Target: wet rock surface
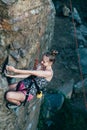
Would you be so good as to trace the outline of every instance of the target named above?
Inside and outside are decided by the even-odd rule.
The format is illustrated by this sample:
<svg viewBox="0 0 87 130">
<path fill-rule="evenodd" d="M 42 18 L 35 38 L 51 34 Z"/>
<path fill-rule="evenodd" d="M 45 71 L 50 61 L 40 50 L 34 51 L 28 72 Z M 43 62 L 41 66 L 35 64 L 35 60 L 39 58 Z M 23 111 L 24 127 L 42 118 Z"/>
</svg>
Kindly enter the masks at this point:
<svg viewBox="0 0 87 130">
<path fill-rule="evenodd" d="M 60 109 L 61 109 L 62 106 L 64 102 L 64 96 L 60 93 L 56 94 L 47 94 L 44 96 L 44 100 L 45 104 L 44 103 L 45 106 L 43 111 L 43 115 L 45 118 L 49 118 L 51 114 L 55 112 Z"/>
</svg>

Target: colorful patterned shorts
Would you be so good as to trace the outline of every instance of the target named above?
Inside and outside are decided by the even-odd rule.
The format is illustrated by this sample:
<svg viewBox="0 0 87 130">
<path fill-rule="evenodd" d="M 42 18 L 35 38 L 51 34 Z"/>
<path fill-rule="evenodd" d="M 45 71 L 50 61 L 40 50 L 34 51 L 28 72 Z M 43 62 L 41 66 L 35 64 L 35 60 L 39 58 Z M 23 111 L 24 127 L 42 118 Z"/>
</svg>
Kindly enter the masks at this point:
<svg viewBox="0 0 87 130">
<path fill-rule="evenodd" d="M 21 82 L 18 84 L 18 88 L 17 91 L 22 91 L 20 92 L 24 93 L 25 97 L 27 93 L 27 92 L 26 88 L 23 82 Z M 31 94 L 29 94 L 27 101 L 28 101 L 32 100 L 34 96 Z"/>
</svg>

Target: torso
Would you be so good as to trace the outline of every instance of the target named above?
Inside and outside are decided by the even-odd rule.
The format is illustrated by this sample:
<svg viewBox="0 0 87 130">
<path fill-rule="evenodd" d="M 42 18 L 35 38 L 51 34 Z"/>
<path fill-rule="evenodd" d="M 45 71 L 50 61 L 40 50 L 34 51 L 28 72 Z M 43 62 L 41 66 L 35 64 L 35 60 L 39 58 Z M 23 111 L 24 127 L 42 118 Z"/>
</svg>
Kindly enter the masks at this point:
<svg viewBox="0 0 87 130">
<path fill-rule="evenodd" d="M 45 86 L 48 86 L 46 85 L 50 82 L 47 80 L 46 79 L 46 78 L 39 77 L 35 77 L 35 81 L 36 81 L 40 89 L 43 90 Z M 36 95 L 37 91 L 35 84 L 33 82 L 33 86 L 32 84 L 30 91 L 30 94 L 35 95 Z M 29 87 L 31 81 L 29 77 L 27 78 L 26 78 L 23 80 L 22 81 L 27 89 L 28 86 Z"/>
<path fill-rule="evenodd" d="M 49 83 L 53 77 L 53 70 L 51 69 L 48 70 L 51 71 L 52 75 L 48 77 L 45 78 Z M 42 70 L 46 71 L 46 70 L 40 63 L 37 67 L 37 70 Z"/>
<path fill-rule="evenodd" d="M 50 70 L 52 74 L 51 76 L 47 77 L 46 78 L 46 79 L 49 83 L 53 77 L 53 70 Z"/>
</svg>

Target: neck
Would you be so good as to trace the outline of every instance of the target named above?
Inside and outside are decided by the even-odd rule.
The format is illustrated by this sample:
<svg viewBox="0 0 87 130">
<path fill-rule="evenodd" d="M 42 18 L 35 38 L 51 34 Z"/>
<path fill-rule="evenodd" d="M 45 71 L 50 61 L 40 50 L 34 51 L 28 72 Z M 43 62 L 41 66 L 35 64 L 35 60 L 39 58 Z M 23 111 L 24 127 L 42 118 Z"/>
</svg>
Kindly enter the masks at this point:
<svg viewBox="0 0 87 130">
<path fill-rule="evenodd" d="M 51 66 L 47 66 L 46 69 L 51 69 L 52 67 Z"/>
</svg>

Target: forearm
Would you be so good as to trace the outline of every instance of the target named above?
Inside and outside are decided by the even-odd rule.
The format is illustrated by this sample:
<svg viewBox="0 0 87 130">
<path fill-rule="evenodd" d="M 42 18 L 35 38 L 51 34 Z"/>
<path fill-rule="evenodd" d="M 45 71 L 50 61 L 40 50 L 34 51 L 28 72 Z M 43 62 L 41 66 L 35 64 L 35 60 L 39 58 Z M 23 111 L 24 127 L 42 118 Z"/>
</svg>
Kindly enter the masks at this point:
<svg viewBox="0 0 87 130">
<path fill-rule="evenodd" d="M 16 73 L 29 75 L 33 75 L 41 77 L 47 77 L 51 75 L 51 72 L 49 71 L 37 70 L 22 70 L 16 69 L 15 72 Z"/>
<path fill-rule="evenodd" d="M 30 71 L 28 70 L 15 69 L 15 71 L 14 72 L 19 74 L 30 75 Z"/>
<path fill-rule="evenodd" d="M 18 74 L 29 75 L 33 75 L 41 77 L 47 77 L 52 76 L 52 71 L 47 70 L 43 71 L 45 70 L 25 70 L 15 69 L 15 68 L 11 66 L 7 66 L 6 69 L 9 71 L 11 71 Z"/>
<path fill-rule="evenodd" d="M 31 75 L 20 75 L 22 74 L 18 75 L 7 75 L 9 74 L 5 75 L 8 77 L 19 78 L 26 78 L 30 76 Z"/>
</svg>

